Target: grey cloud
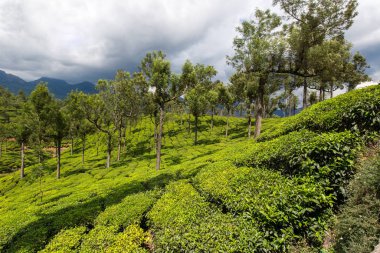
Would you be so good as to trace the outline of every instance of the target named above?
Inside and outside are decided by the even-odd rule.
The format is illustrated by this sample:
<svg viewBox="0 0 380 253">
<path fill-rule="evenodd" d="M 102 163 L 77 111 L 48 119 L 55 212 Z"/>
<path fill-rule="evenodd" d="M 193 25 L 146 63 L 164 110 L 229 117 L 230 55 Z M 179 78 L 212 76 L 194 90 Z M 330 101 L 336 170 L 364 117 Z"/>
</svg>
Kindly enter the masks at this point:
<svg viewBox="0 0 380 253">
<path fill-rule="evenodd" d="M 217 78 L 226 81 L 233 70 L 227 65 L 225 56 L 232 54 L 232 41 L 235 34 L 235 28 L 242 20 L 250 17 L 256 8 L 271 8 L 271 1 L 261 0 L 257 1 L 245 0 L 228 1 L 218 0 L 188 0 L 184 1 L 170 0 L 132 0 L 128 1 L 108 0 L 81 0 L 50 1 L 42 0 L 1 0 L 0 5 L 0 68 L 30 80 L 43 76 L 60 78 L 73 82 L 88 80 L 95 82 L 100 78 L 112 78 L 117 69 L 135 70 L 142 57 L 150 50 L 164 50 L 172 62 L 173 70 L 179 72 L 185 59 L 215 66 L 219 72 Z M 371 8 L 370 15 L 365 15 L 364 11 L 373 5 L 370 0 L 363 0 L 360 6 L 360 14 L 348 37 L 359 45 L 354 49 L 362 51 L 367 45 L 376 43 L 380 38 L 373 29 L 374 16 L 377 8 Z M 363 26 L 367 24 L 371 25 L 367 33 L 363 33 Z M 378 66 L 371 62 L 372 67 L 376 65 L 375 73 Z M 369 42 L 364 43 L 366 35 Z M 378 61 L 374 57 L 370 61 Z"/>
</svg>

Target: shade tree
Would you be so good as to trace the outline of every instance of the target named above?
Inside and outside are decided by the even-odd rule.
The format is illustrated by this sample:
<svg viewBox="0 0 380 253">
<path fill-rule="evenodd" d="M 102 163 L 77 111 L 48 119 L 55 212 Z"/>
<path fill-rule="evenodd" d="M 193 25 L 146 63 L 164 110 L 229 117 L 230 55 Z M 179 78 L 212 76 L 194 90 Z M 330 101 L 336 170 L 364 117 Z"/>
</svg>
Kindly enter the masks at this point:
<svg viewBox="0 0 380 253">
<path fill-rule="evenodd" d="M 341 0 L 335 1 L 313 0 L 274 0 L 273 4 L 279 6 L 285 13 L 289 23 L 287 30 L 287 42 L 288 44 L 287 63 L 282 66 L 280 72 L 291 74 L 303 78 L 303 108 L 307 107 L 308 78 L 316 76 L 312 72 L 312 61 L 317 59 L 308 57 L 309 52 L 313 47 L 321 45 L 324 41 L 332 39 L 340 39 L 344 38 L 344 32 L 350 28 L 357 13 L 358 0 Z"/>
<path fill-rule="evenodd" d="M 157 131 L 155 134 L 156 152 L 156 170 L 159 170 L 161 166 L 161 156 L 163 129 L 166 106 L 171 102 L 176 100 L 183 94 L 187 88 L 187 83 L 180 82 L 180 78 L 172 75 L 170 63 L 166 58 L 166 55 L 161 51 L 154 51 L 146 54 L 139 67 L 142 73 L 143 73 L 152 92 L 152 100 L 154 104 L 155 114 L 155 123 Z"/>
<path fill-rule="evenodd" d="M 256 10 L 255 15 L 255 19 L 242 22 L 242 23 L 237 29 L 239 34 L 233 41 L 234 55 L 227 58 L 229 63 L 241 74 L 255 84 L 253 86 L 253 92 L 255 100 L 255 129 L 254 138 L 259 137 L 261 130 L 262 119 L 264 114 L 264 98 L 268 90 L 268 86 L 272 84 L 275 77 L 273 73 L 280 69 L 284 59 L 286 46 L 279 30 L 281 26 L 281 18 L 268 10 L 264 11 Z"/>
</svg>

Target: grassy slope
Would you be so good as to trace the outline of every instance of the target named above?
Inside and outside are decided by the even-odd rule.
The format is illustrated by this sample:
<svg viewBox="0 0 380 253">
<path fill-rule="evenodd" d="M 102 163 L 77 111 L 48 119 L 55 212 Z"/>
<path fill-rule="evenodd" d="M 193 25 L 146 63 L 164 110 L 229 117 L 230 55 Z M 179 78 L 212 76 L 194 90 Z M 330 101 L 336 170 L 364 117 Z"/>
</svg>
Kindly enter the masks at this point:
<svg viewBox="0 0 380 253">
<path fill-rule="evenodd" d="M 72 158 L 68 151 L 63 154 L 62 163 L 62 177 L 59 181 L 54 178 L 55 160 L 51 159 L 44 164 L 42 170 L 37 165 L 26 168 L 26 180 L 18 180 L 18 172 L 0 176 L 0 249 L 4 247 L 11 251 L 25 250 L 30 252 L 43 247 L 51 237 L 62 229 L 78 225 L 92 227 L 98 215 L 106 208 L 119 203 L 127 196 L 144 192 L 165 186 L 169 181 L 191 177 L 205 164 L 208 156 L 230 144 L 239 140 L 234 138 L 245 131 L 245 119 L 234 119 L 231 125 L 231 136 L 232 140 L 223 138 L 224 132 L 224 119 L 217 117 L 214 130 L 210 133 L 205 117 L 201 124 L 200 145 L 193 147 L 192 135 L 188 135 L 186 122 L 179 128 L 175 118 L 169 118 L 165 129 L 167 133 L 164 142 L 162 171 L 155 171 L 153 144 L 150 139 L 153 132 L 151 121 L 147 119 L 131 129 L 127 148 L 128 152 L 120 162 L 115 162 L 110 170 L 104 168 L 105 161 L 104 146 L 100 146 L 99 155 L 96 156 L 95 135 L 87 142 L 93 144 L 86 152 L 86 162 L 82 166 L 79 145 Z M 40 178 L 41 170 L 43 174 Z"/>
<path fill-rule="evenodd" d="M 68 152 L 64 152 L 62 178 L 57 181 L 54 176 L 55 160 L 51 159 L 42 166 L 32 166 L 26 169 L 27 176 L 25 180 L 19 181 L 17 172 L 0 176 L 0 250 L 6 252 L 35 252 L 46 247 L 46 252 L 121 252 L 142 252 L 153 249 L 157 252 L 200 251 L 234 252 L 239 251 L 286 251 L 289 245 L 303 238 L 316 247 L 321 240 L 336 196 L 330 192 L 330 176 L 335 170 L 342 174 L 339 180 L 349 177 L 353 156 L 358 150 L 350 133 L 330 133 L 331 129 L 321 127 L 320 132 L 329 132 L 324 135 L 312 133 L 296 133 L 269 142 L 257 143 L 246 139 L 246 123 L 244 119 L 231 119 L 230 138 L 224 138 L 224 118 L 218 117 L 213 132 L 208 129 L 209 118 L 203 118 L 200 130 L 200 145 L 192 146 L 193 141 L 187 132 L 187 123 L 180 124 L 181 119 L 170 114 L 165 128 L 166 134 L 163 153 L 163 170 L 154 171 L 154 154 L 152 138 L 153 129 L 150 120 L 146 119 L 128 131 L 127 155 L 123 155 L 122 161 L 114 163 L 111 169 L 104 169 L 105 159 L 104 148 L 101 144 L 99 155 L 96 155 L 96 136 L 91 137 L 85 164 L 81 165 L 80 146 L 72 157 Z M 301 115 L 288 119 L 271 119 L 264 121 L 262 140 L 275 138 L 300 127 Z M 317 160 L 322 151 L 326 156 L 331 152 L 337 152 L 338 159 L 331 159 L 325 164 Z M 339 124 L 339 118 L 335 113 L 326 114 L 322 109 L 323 117 L 332 124 Z M 345 107 L 343 102 L 352 101 L 352 94 L 336 98 L 339 110 Z M 378 87 L 354 93 L 364 98 L 369 94 L 376 94 L 380 92 Z M 304 115 L 316 117 L 317 106 L 305 111 Z M 334 109 L 334 105 L 331 99 L 318 107 Z M 309 145 L 298 145 L 299 138 L 304 138 Z M 297 168 L 294 172 L 288 168 Z M 279 143 L 284 148 L 278 149 Z M 341 153 L 344 159 L 339 159 Z"/>
</svg>

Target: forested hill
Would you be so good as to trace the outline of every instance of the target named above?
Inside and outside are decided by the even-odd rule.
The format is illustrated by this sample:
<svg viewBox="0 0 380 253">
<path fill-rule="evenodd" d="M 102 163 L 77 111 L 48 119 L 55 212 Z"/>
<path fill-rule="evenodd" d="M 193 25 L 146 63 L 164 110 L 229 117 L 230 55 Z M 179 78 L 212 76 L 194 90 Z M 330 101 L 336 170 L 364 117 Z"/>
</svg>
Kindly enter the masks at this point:
<svg viewBox="0 0 380 253">
<path fill-rule="evenodd" d="M 15 75 L 9 74 L 1 70 L 0 71 L 0 85 L 12 92 L 12 93 L 17 94 L 22 89 L 26 94 L 30 94 L 35 88 L 38 83 L 42 82 L 46 82 L 49 89 L 54 95 L 56 98 L 63 99 L 73 90 L 83 91 L 84 93 L 91 94 L 96 93 L 95 85 L 90 82 L 83 82 L 75 84 L 70 84 L 63 80 L 45 77 L 32 81 L 28 82 Z"/>
</svg>

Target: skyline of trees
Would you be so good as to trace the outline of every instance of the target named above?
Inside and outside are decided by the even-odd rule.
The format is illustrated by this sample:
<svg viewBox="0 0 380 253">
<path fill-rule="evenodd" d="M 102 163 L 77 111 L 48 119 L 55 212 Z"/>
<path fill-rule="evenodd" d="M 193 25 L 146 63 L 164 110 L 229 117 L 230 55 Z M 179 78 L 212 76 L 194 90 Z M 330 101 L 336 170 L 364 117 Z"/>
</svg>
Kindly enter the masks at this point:
<svg viewBox="0 0 380 253">
<path fill-rule="evenodd" d="M 298 87 L 303 89 L 302 108 L 323 100 L 328 92 L 332 98 L 334 90 L 347 86 L 348 90 L 354 89 L 360 82 L 368 80 L 365 70 L 369 67 L 364 57 L 358 53 L 351 53 L 352 46 L 344 37 L 344 32 L 351 26 L 356 15 L 357 0 L 325 1 L 316 0 L 286 1 L 275 0 L 272 4 L 280 6 L 286 15 L 286 22 L 277 14 L 269 10 L 257 10 L 253 19 L 244 21 L 237 28 L 238 35 L 233 41 L 234 54 L 227 57 L 227 61 L 236 71 L 226 84 L 214 79 L 217 73 L 214 67 L 185 61 L 181 73 L 173 73 L 170 62 L 163 51 L 153 51 L 146 54 L 138 67 L 138 72 L 132 74 L 123 70 L 117 70 L 114 80 L 99 80 L 96 86 L 98 93 L 90 95 L 79 92 L 73 92 L 63 101 L 55 99 L 48 89 L 46 83 L 40 83 L 28 97 L 21 93 L 17 96 L 13 96 L 4 89 L 0 90 L 0 107 L 2 122 L 0 128 L 0 142 L 9 137 L 15 138 L 20 146 L 21 154 L 20 177 L 24 178 L 24 147 L 29 143 L 37 153 L 39 162 L 43 161 L 43 148 L 50 143 L 55 143 L 57 162 L 57 178 L 60 178 L 61 164 L 60 160 L 62 140 L 69 137 L 73 150 L 74 138 L 80 138 L 82 142 L 82 164 L 85 158 L 86 136 L 97 131 L 106 135 L 107 154 L 106 168 L 110 168 L 112 152 L 117 142 L 117 161 L 120 160 L 122 147 L 125 143 L 127 125 L 144 116 L 150 115 L 154 121 L 154 137 L 156 157 L 156 170 L 160 169 L 161 160 L 162 140 L 165 133 L 164 125 L 166 113 L 174 108 L 194 116 L 194 145 L 197 145 L 198 118 L 207 113 L 211 114 L 211 131 L 213 126 L 213 116 L 217 107 L 225 108 L 227 118 L 224 136 L 228 136 L 229 123 L 228 118 L 239 105 L 247 118 L 247 137 L 251 138 L 253 117 L 255 117 L 254 139 L 260 136 L 262 119 L 273 115 L 274 111 L 278 108 L 284 112 L 284 116 L 295 114 L 298 107 L 299 99 L 294 92 Z M 310 88 L 316 91 L 309 94 Z"/>
</svg>

